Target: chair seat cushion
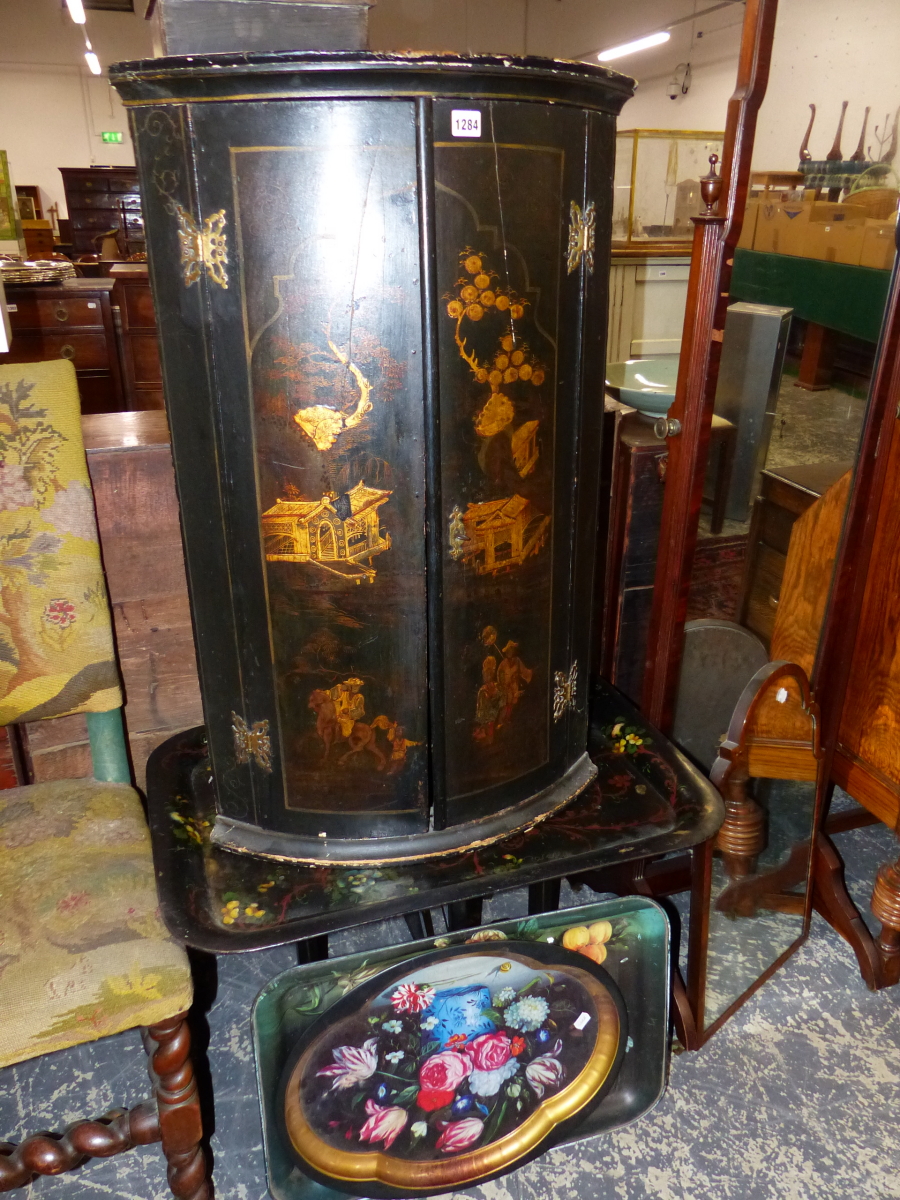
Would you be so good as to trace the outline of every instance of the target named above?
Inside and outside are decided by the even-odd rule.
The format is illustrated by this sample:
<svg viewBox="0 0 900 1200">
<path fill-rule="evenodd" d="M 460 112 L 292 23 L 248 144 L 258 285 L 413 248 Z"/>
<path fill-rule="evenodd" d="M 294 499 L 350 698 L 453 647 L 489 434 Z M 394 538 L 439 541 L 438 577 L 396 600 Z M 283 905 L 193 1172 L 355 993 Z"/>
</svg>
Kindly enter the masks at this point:
<svg viewBox="0 0 900 1200">
<path fill-rule="evenodd" d="M 6 1065 L 142 1025 L 154 1024 L 188 1008 L 193 996 L 186 950 L 171 938 L 160 919 L 148 828 L 137 792 L 125 785 L 81 779 L 46 783 L 0 791 L 0 1013 L 0 1065 Z"/>
</svg>

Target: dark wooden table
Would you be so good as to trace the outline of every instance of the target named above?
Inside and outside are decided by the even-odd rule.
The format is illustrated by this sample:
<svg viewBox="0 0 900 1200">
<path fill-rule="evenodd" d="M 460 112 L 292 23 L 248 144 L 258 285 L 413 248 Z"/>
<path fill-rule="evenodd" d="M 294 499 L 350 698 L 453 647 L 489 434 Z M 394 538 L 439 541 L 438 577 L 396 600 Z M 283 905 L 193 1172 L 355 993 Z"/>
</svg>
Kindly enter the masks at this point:
<svg viewBox="0 0 900 1200">
<path fill-rule="evenodd" d="M 529 886 L 531 912 L 548 911 L 558 904 L 560 878 L 694 846 L 715 834 L 723 818 L 722 801 L 714 787 L 614 689 L 602 683 L 594 693 L 589 750 L 599 769 L 598 779 L 575 802 L 527 831 L 479 849 L 436 860 L 371 867 L 312 866 L 267 860 L 221 849 L 210 842 L 214 804 L 202 727 L 179 734 L 156 749 L 148 764 L 149 815 L 163 916 L 171 932 L 195 949 L 227 954 L 317 938 L 308 957 L 327 954 L 323 935 L 368 922 L 404 915 L 414 937 L 428 934 L 427 910 L 448 904 L 451 927 L 460 928 L 480 922 L 480 899 L 491 893 Z M 631 731 L 636 737 L 622 753 L 622 734 Z"/>
</svg>

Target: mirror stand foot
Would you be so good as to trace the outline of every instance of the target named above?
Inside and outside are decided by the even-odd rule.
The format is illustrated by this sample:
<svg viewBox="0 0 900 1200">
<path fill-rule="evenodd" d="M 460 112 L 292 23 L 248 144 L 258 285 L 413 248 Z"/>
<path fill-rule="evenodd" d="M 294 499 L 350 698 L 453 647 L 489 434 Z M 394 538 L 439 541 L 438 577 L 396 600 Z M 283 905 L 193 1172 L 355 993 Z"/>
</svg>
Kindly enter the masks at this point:
<svg viewBox="0 0 900 1200">
<path fill-rule="evenodd" d="M 882 925 L 877 941 L 882 963 L 881 986 L 889 986 L 900 982 L 900 859 L 896 862 L 882 866 L 877 873 L 871 903 L 871 909 Z"/>
<path fill-rule="evenodd" d="M 875 990 L 880 986 L 881 962 L 877 947 L 846 889 L 843 863 L 836 849 L 828 837 L 820 832 L 816 838 L 813 878 L 814 882 L 813 903 L 816 910 L 850 945 L 856 955 L 862 977 L 869 988 Z"/>
</svg>

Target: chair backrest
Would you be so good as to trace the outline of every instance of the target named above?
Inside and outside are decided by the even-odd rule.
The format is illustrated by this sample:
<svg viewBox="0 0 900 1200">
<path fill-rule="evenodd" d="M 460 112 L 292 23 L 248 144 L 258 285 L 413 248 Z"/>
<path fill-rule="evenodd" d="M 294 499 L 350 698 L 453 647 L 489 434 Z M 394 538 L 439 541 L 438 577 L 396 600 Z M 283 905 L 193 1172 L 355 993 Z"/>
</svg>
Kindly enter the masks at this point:
<svg viewBox="0 0 900 1200">
<path fill-rule="evenodd" d="M 0 366 L 0 725 L 80 713 L 88 714 L 92 745 L 110 744 L 111 730 L 121 726 L 122 697 L 91 489 L 81 432 L 79 396 L 74 368 L 65 360 Z M 124 744 L 113 777 L 121 778 Z M 98 778 L 112 777 L 101 766 Z"/>
</svg>

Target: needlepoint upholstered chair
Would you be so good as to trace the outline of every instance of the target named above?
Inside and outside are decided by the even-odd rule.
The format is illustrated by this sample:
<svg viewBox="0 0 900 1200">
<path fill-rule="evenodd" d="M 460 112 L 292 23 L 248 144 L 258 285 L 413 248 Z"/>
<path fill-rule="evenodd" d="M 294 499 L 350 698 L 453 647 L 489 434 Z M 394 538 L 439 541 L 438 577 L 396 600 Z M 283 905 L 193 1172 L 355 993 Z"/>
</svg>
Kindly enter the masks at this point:
<svg viewBox="0 0 900 1200">
<path fill-rule="evenodd" d="M 61 1134 L 37 1134 L 15 1144 L 0 1141 L 0 1192 L 24 1186 L 39 1174 L 57 1174 L 79 1166 L 88 1157 L 106 1157 L 140 1144 L 162 1141 L 172 1192 L 182 1200 L 204 1200 L 209 1195 L 198 1101 L 185 1016 L 192 999 L 192 981 L 185 950 L 169 936 L 159 916 L 150 841 L 140 798 L 132 788 L 120 709 L 122 701 L 90 486 L 81 435 L 79 398 L 72 364 L 62 361 L 0 366 L 0 725 L 85 712 L 88 725 L 95 778 L 41 783 L 0 791 L 0 1014 L 0 1066 L 4 1067 L 142 1026 L 153 1095 L 135 1108 L 72 1124 Z"/>
</svg>

